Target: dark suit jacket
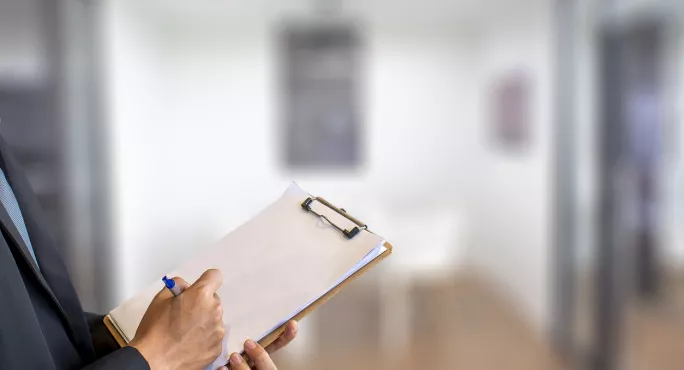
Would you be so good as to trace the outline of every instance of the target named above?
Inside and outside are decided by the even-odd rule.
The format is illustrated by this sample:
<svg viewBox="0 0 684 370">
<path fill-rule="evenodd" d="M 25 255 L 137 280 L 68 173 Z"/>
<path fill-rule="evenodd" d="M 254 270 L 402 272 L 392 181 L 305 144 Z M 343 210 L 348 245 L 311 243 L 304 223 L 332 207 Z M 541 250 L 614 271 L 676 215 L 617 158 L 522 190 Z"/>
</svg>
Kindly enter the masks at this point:
<svg viewBox="0 0 684 370">
<path fill-rule="evenodd" d="M 7 370 L 37 370 L 68 369 L 105 370 L 150 370 L 147 362 L 135 348 L 125 347 L 120 350 L 102 323 L 102 316 L 85 314 L 54 242 L 45 231 L 40 209 L 35 196 L 4 141 L 0 139 L 0 164 L 17 198 L 40 269 L 36 265 L 17 229 L 4 208 L 0 205 L 0 227 L 2 235 L 0 239 L 0 369 Z"/>
</svg>

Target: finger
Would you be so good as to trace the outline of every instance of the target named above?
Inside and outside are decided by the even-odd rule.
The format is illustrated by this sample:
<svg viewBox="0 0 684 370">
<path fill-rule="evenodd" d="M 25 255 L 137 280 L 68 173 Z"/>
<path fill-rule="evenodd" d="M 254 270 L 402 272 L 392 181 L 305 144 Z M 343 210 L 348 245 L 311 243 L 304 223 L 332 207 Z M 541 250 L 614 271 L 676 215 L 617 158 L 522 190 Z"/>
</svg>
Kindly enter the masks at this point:
<svg viewBox="0 0 684 370">
<path fill-rule="evenodd" d="M 284 347 L 292 341 L 296 336 L 298 328 L 298 324 L 296 320 L 292 320 L 287 323 L 285 330 L 281 333 L 277 339 L 264 349 L 270 354 Z"/>
<path fill-rule="evenodd" d="M 185 290 L 191 286 L 191 284 L 190 284 L 182 278 L 180 277 L 174 277 L 173 279 L 177 286 L 180 288 L 181 292 Z"/>
<path fill-rule="evenodd" d="M 200 278 L 191 286 L 199 288 L 205 288 L 213 294 L 219 289 L 222 284 L 223 280 L 222 274 L 219 270 L 215 269 L 211 269 L 204 272 Z"/>
<path fill-rule="evenodd" d="M 254 364 L 254 368 L 257 370 L 278 370 L 269 355 L 264 349 L 264 348 L 254 341 L 250 339 L 245 342 L 244 348 L 247 354 Z"/>
<path fill-rule="evenodd" d="M 169 289 L 165 287 L 163 287 L 157 294 L 154 298 L 154 301 L 159 300 L 165 300 L 173 298 L 173 295 Z"/>
<path fill-rule="evenodd" d="M 181 292 L 190 287 L 190 284 L 182 278 L 180 277 L 175 277 L 172 279 L 180 289 Z M 173 297 L 173 295 L 171 291 L 165 287 L 157 294 L 156 298 L 161 299 L 168 299 Z"/>
<path fill-rule="evenodd" d="M 233 353 L 230 357 L 229 361 L 231 370 L 250 370 L 249 366 L 248 365 L 241 356 L 236 353 Z"/>
</svg>

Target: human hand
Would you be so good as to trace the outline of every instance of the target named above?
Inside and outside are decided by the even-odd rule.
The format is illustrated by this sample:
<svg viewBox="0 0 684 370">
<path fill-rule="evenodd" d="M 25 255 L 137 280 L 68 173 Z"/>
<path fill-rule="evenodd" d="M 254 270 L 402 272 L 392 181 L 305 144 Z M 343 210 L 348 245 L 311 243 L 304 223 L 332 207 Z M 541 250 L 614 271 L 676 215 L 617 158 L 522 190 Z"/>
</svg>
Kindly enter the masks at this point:
<svg viewBox="0 0 684 370">
<path fill-rule="evenodd" d="M 222 353 L 222 341 L 225 335 L 225 328 L 222 321 L 223 313 L 219 298 L 216 292 L 222 284 L 222 276 L 219 270 L 208 270 L 191 286 L 181 278 L 173 278 L 184 293 L 175 298 L 168 289 L 164 288 L 157 294 L 146 311 L 142 320 L 130 345 L 138 350 L 147 361 L 152 370 L 203 369 L 217 358 Z"/>
<path fill-rule="evenodd" d="M 266 347 L 265 349 L 268 354 L 271 354 L 279 350 L 284 347 L 292 341 L 296 337 L 298 329 L 298 322 L 294 320 L 290 320 L 287 324 L 284 331 L 280 334 L 278 338 Z"/>
<path fill-rule="evenodd" d="M 278 370 L 266 349 L 265 349 L 256 342 L 250 339 L 245 342 L 244 346 L 245 352 L 249 357 L 253 363 L 253 370 Z M 230 357 L 229 365 L 231 370 L 250 370 L 250 367 L 239 354 L 233 353 Z M 218 370 L 228 370 L 228 368 L 224 366 Z"/>
<path fill-rule="evenodd" d="M 245 352 L 254 363 L 254 370 L 278 370 L 269 355 L 289 344 L 296 336 L 298 328 L 298 323 L 294 320 L 290 320 L 282 334 L 272 343 L 264 349 L 257 343 L 250 340 L 245 342 Z M 230 363 L 231 370 L 247 370 L 251 368 L 245 363 L 242 357 L 235 353 L 230 358 Z M 225 366 L 218 369 L 225 370 L 229 369 Z"/>
</svg>

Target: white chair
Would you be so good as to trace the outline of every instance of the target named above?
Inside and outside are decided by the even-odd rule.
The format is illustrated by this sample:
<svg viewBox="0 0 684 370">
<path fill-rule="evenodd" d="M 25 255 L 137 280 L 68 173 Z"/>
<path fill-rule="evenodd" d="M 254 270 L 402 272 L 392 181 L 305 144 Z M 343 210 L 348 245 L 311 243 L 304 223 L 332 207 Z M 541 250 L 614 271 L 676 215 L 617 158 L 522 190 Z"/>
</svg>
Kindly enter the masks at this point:
<svg viewBox="0 0 684 370">
<path fill-rule="evenodd" d="M 381 264 L 381 298 L 382 316 L 381 328 L 382 348 L 389 353 L 398 351 L 410 345 L 412 308 L 411 287 L 415 281 L 442 281 L 454 278 L 464 257 L 464 223 L 457 213 L 451 209 L 406 207 L 402 208 L 378 207 L 373 218 L 374 230 L 386 236 L 394 245 L 393 255 Z"/>
</svg>

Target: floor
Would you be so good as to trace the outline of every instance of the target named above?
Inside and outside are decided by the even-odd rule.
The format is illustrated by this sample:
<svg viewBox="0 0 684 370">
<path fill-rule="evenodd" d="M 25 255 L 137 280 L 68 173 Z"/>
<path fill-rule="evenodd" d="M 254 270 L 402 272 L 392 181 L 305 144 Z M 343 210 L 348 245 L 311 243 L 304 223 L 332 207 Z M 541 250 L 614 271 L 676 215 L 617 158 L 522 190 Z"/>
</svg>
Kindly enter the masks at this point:
<svg viewBox="0 0 684 370">
<path fill-rule="evenodd" d="M 668 274 L 664 279 L 664 288 L 659 299 L 648 301 L 638 298 L 634 293 L 623 306 L 625 316 L 622 321 L 620 340 L 622 345 L 621 364 L 621 369 L 630 370 L 680 370 L 684 368 L 684 274 Z M 594 291 L 593 279 L 589 274 L 577 281 L 582 295 L 576 308 L 578 316 L 577 336 L 582 339 L 585 349 L 590 348 L 594 331 L 593 327 Z M 629 287 L 623 287 L 630 292 Z"/>
<path fill-rule="evenodd" d="M 678 274 L 668 278 L 662 298 L 654 302 L 643 302 L 633 301 L 628 309 L 625 328 L 625 367 L 631 370 L 680 370 L 684 368 L 684 274 Z"/>
<path fill-rule="evenodd" d="M 514 306 L 489 286 L 476 278 L 462 277 L 451 281 L 434 281 L 414 284 L 409 288 L 410 316 L 410 342 L 401 348 L 388 348 L 382 345 L 382 331 L 379 325 L 383 302 L 379 302 L 379 288 L 356 284 L 342 292 L 319 311 L 311 324 L 316 327 L 309 349 L 306 353 L 297 357 L 285 351 L 276 355 L 280 370 L 349 369 L 361 370 L 408 369 L 453 370 L 457 369 L 482 370 L 504 369 L 511 370 L 552 370 L 561 368 L 551 351 L 548 344 L 535 333 L 515 311 Z M 305 320 L 301 325 L 309 325 Z"/>
<path fill-rule="evenodd" d="M 483 280 L 469 275 L 452 279 L 411 284 L 407 292 L 409 311 L 398 302 L 382 302 L 384 284 L 353 284 L 320 309 L 315 316 L 302 322 L 302 326 L 314 328 L 302 353 L 287 349 L 275 355 L 280 370 L 347 370 L 398 370 L 419 369 L 442 370 L 543 370 L 570 369 L 572 366 L 563 366 L 551 350 L 549 345 L 516 311 L 515 305 Z M 657 304 L 630 303 L 624 323 L 624 370 L 684 370 L 684 278 L 671 281 L 668 287 L 668 298 Z M 383 342 L 382 319 L 383 306 L 409 312 L 408 328 L 401 328 L 408 333 L 409 342 L 405 346 L 388 348 Z"/>
</svg>

